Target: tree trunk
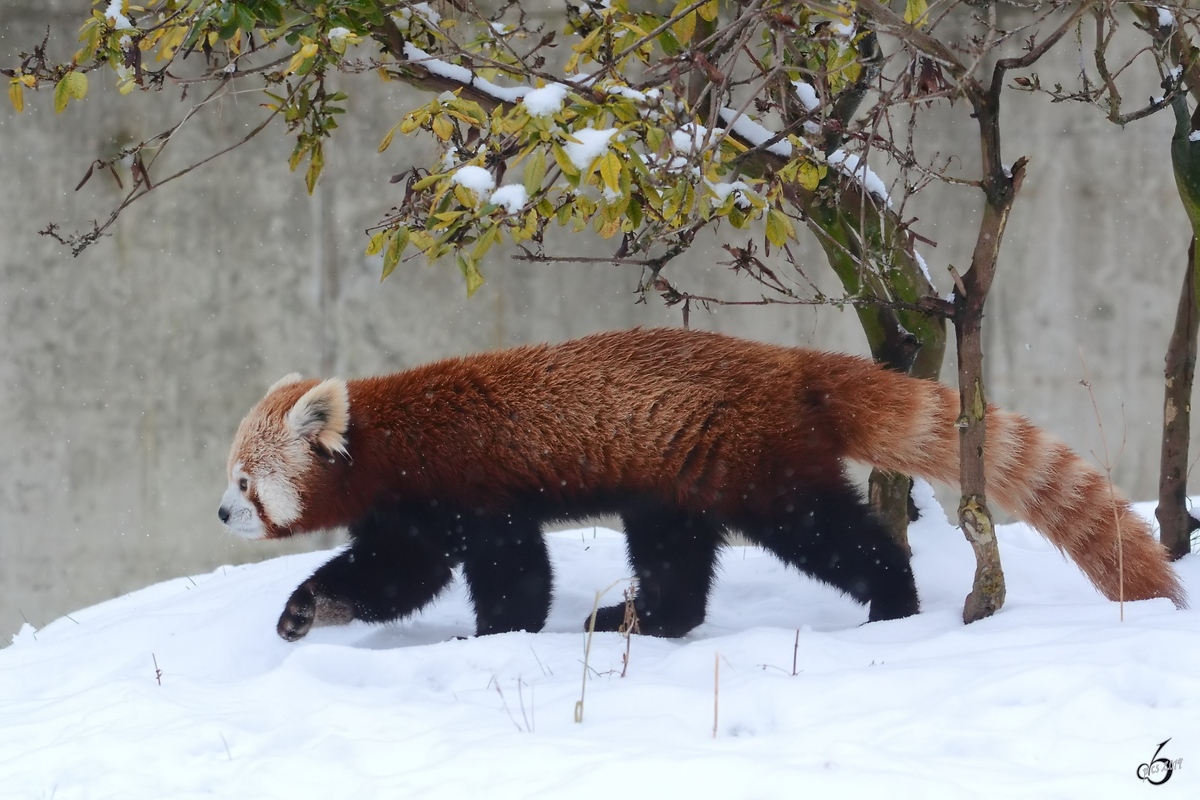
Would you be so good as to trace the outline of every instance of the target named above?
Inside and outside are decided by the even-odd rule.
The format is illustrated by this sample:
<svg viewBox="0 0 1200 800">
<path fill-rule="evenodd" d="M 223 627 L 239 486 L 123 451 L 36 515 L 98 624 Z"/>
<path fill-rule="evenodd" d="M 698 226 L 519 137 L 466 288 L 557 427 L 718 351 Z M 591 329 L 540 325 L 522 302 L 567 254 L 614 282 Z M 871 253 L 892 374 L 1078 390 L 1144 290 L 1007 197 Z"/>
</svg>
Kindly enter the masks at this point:
<svg viewBox="0 0 1200 800">
<path fill-rule="evenodd" d="M 1186 500 L 1190 428 L 1190 401 L 1197 358 L 1197 335 L 1200 330 L 1200 311 L 1197 306 L 1196 261 L 1196 240 L 1193 236 L 1189 249 L 1187 265 L 1173 330 L 1166 355 L 1164 412 L 1158 505 L 1155 514 L 1160 526 L 1160 539 L 1174 560 L 1190 552 L 1190 534 L 1196 524 L 1187 509 Z"/>
<path fill-rule="evenodd" d="M 1005 585 L 992 518 L 987 507 L 984 452 L 986 436 L 986 397 L 983 378 L 982 322 L 985 303 L 995 272 L 1002 238 L 1012 205 L 1025 173 L 1026 159 L 1022 157 L 1009 169 L 1004 168 L 1000 158 L 999 96 L 1002 85 L 998 79 L 989 92 L 974 91 L 970 95 L 980 129 L 984 171 L 983 189 L 986 201 L 970 269 L 958 282 L 954 306 L 961 408 L 958 423 L 960 430 L 960 472 L 961 494 L 959 517 L 961 528 L 974 550 L 977 564 L 972 590 L 964 604 L 964 622 L 969 623 L 991 615 L 1002 606 L 1005 598 Z"/>
</svg>

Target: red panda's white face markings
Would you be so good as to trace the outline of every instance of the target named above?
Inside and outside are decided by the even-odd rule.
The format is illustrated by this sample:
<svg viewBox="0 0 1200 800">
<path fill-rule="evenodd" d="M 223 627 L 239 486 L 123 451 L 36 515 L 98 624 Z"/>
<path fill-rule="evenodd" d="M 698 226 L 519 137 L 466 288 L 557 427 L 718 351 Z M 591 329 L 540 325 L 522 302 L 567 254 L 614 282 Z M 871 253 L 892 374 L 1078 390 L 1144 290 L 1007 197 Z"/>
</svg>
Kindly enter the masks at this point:
<svg viewBox="0 0 1200 800">
<path fill-rule="evenodd" d="M 323 382 L 302 381 L 298 375 L 290 375 L 274 385 L 240 425 L 230 454 L 228 470 L 229 484 L 221 502 L 219 517 L 234 533 L 250 539 L 286 536 L 303 526 L 302 488 L 314 460 L 322 454 L 345 453 L 345 433 L 349 423 L 349 398 L 346 383 L 335 378 Z"/>
</svg>

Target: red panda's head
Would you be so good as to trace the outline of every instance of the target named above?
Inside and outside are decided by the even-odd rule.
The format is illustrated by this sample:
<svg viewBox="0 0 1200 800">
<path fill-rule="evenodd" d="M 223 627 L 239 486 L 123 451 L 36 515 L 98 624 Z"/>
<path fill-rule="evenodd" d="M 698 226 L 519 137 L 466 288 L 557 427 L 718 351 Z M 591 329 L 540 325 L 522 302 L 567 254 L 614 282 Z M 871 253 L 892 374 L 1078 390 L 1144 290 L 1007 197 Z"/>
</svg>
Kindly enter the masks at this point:
<svg viewBox="0 0 1200 800">
<path fill-rule="evenodd" d="M 306 380 L 292 373 L 274 384 L 240 424 L 232 446 L 228 464 L 229 485 L 221 501 L 218 517 L 231 531 L 247 539 L 276 538 L 289 535 L 304 513 L 304 482 L 316 459 L 345 453 L 345 434 L 349 424 L 349 395 L 346 383 L 340 379 Z"/>
</svg>

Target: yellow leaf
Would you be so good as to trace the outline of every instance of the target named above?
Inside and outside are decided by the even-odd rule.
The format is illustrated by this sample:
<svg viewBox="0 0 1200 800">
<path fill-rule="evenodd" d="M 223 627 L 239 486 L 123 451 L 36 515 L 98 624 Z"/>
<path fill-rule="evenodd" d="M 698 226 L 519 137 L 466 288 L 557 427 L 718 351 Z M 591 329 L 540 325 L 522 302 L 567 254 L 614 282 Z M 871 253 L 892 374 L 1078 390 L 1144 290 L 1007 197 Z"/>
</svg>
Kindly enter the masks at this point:
<svg viewBox="0 0 1200 800">
<path fill-rule="evenodd" d="M 598 232 L 602 238 L 607 239 L 612 238 L 621 228 L 623 220 L 622 216 L 618 216 L 609 221 L 602 222 L 600 218 L 597 218 L 598 228 Z"/>
<path fill-rule="evenodd" d="M 304 45 L 292 56 L 285 74 L 289 74 L 295 72 L 300 69 L 306 60 L 315 56 L 319 49 L 317 43 L 311 42 Z"/>
<path fill-rule="evenodd" d="M 456 259 L 460 270 L 466 279 L 467 293 L 468 299 L 484 284 L 485 280 L 479 270 L 473 259 L 467 256 L 459 254 Z"/>
<path fill-rule="evenodd" d="M 682 44 L 687 44 L 691 39 L 695 31 L 697 16 L 694 10 L 678 20 L 673 24 L 671 29 L 678 41 Z M 672 16 L 679 13 L 693 3 L 692 0 L 681 0 L 673 11 Z"/>
<path fill-rule="evenodd" d="M 22 113 L 24 108 L 23 91 L 23 85 L 18 81 L 11 81 L 9 88 L 9 97 L 13 106 L 18 113 Z"/>
<path fill-rule="evenodd" d="M 718 0 L 711 0 L 709 2 L 699 8 L 698 11 L 701 17 L 707 21 L 711 22 L 717 19 L 719 9 Z"/>
<path fill-rule="evenodd" d="M 443 141 L 449 140 L 453 132 L 453 123 L 444 115 L 439 115 L 433 119 L 432 125 L 433 131 L 438 138 Z"/>
<path fill-rule="evenodd" d="M 71 97 L 77 100 L 82 100 L 86 95 L 88 88 L 88 79 L 86 73 L 75 71 L 71 71 L 65 77 L 67 84 L 67 90 Z"/>
<path fill-rule="evenodd" d="M 552 149 L 556 162 L 563 173 L 570 177 L 579 177 L 579 171 L 565 151 L 556 141 L 552 145 Z"/>
<path fill-rule="evenodd" d="M 425 231 L 419 229 L 415 229 L 410 232 L 410 238 L 413 244 L 422 251 L 428 251 L 436 242 L 434 238 Z"/>
<path fill-rule="evenodd" d="M 805 158 L 800 165 L 797 179 L 801 186 L 807 190 L 812 191 L 816 190 L 820 182 L 825 176 L 827 172 L 827 167 L 823 165 L 819 165 Z"/>
<path fill-rule="evenodd" d="M 474 207 L 477 203 L 476 193 L 468 189 L 461 185 L 455 185 L 453 191 L 460 204 L 466 207 Z"/>
<path fill-rule="evenodd" d="M 776 208 L 768 209 L 766 224 L 766 234 L 769 241 L 777 246 L 782 246 L 788 238 L 796 238 L 794 227 L 790 219 Z"/>
<path fill-rule="evenodd" d="M 928 7 L 926 0 L 906 0 L 906 5 L 904 17 L 905 22 L 909 24 L 915 24 L 919 27 L 924 27 L 924 18 L 927 13 Z"/>
<path fill-rule="evenodd" d="M 389 147 L 396 131 L 408 119 L 406 118 L 392 127 L 385 136 L 378 147 L 377 152 L 382 153 Z"/>
<path fill-rule="evenodd" d="M 608 189 L 615 192 L 620 190 L 620 179 L 622 168 L 621 162 L 618 156 L 610 150 L 600 162 L 600 172 L 605 185 Z"/>
<path fill-rule="evenodd" d="M 370 239 L 365 252 L 365 256 L 371 256 L 379 254 L 382 250 L 384 245 L 392 233 L 392 231 L 387 229 L 376 232 Z"/>
</svg>

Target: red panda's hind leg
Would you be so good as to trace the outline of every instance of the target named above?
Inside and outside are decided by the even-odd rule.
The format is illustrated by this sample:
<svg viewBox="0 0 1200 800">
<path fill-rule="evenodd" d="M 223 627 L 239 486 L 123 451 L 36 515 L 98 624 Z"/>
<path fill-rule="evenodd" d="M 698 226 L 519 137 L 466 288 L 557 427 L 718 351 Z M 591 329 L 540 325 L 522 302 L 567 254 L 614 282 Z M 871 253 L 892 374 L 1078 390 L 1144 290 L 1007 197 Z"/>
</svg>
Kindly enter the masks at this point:
<svg viewBox="0 0 1200 800">
<path fill-rule="evenodd" d="M 634 603 L 639 633 L 663 637 L 681 637 L 704 621 L 708 596 L 713 580 L 718 546 L 723 540 L 723 530 L 720 524 L 703 514 L 694 514 L 664 507 L 645 507 L 622 511 L 628 554 L 637 582 Z M 624 624 L 626 615 L 624 603 L 599 609 L 597 613 L 595 629 L 599 631 L 617 631 Z"/>
<path fill-rule="evenodd" d="M 737 527 L 749 538 L 799 570 L 844 592 L 860 603 L 869 604 L 869 621 L 901 618 L 918 613 L 919 603 L 908 555 L 888 534 L 884 526 L 854 487 L 847 483 L 842 487 L 822 489 L 811 493 L 799 491 L 780 497 L 780 503 L 769 519 L 753 521 Z"/>
</svg>

